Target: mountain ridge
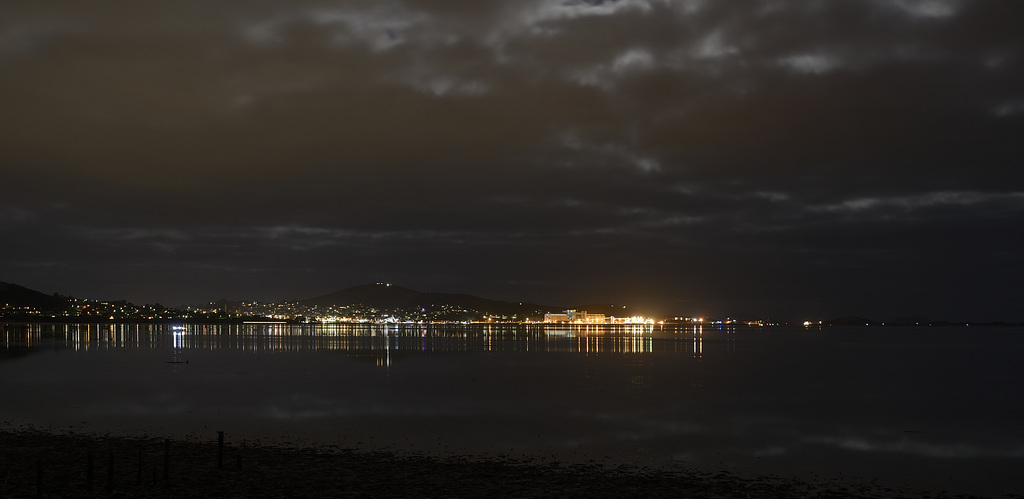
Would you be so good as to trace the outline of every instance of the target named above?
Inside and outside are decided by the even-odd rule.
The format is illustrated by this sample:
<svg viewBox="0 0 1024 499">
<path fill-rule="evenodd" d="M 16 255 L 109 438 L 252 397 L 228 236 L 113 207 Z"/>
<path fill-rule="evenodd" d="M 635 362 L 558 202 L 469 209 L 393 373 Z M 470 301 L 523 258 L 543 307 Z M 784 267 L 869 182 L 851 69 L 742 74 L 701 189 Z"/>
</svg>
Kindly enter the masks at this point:
<svg viewBox="0 0 1024 499">
<path fill-rule="evenodd" d="M 298 301 L 303 305 L 323 307 L 335 307 L 357 305 L 367 306 L 382 309 L 403 309 L 420 308 L 425 310 L 440 307 L 451 307 L 477 311 L 488 314 L 523 317 L 542 315 L 546 312 L 564 311 L 564 307 L 537 304 L 525 302 L 509 302 L 484 298 L 464 293 L 439 293 L 418 291 L 389 283 L 374 283 L 354 286 L 331 293 Z"/>
<path fill-rule="evenodd" d="M 370 308 L 385 314 L 402 315 L 406 312 L 422 312 L 422 319 L 436 318 L 466 320 L 476 319 L 482 316 L 504 319 L 540 320 L 546 312 L 559 313 L 569 309 L 620 317 L 636 315 L 632 307 L 602 303 L 594 303 L 569 307 L 546 305 L 527 302 L 509 302 L 484 298 L 464 293 L 440 293 L 419 291 L 388 283 L 380 282 L 353 286 L 331 293 L 301 300 L 289 301 L 284 303 L 297 303 L 310 307 L 357 307 L 361 313 Z M 50 295 L 16 284 L 0 281 L 0 320 L 40 320 L 44 318 L 67 320 L 78 318 L 113 320 L 144 315 L 147 320 L 168 320 L 192 317 L 204 317 L 211 320 L 221 320 L 217 313 L 240 313 L 240 302 L 217 301 L 208 303 L 216 306 L 209 308 L 205 306 L 165 308 L 160 304 L 137 306 L 126 301 L 73 300 L 88 304 L 80 308 L 72 303 L 72 298 L 57 293 Z M 908 316 L 885 321 L 879 321 L 857 316 L 845 316 L 819 322 L 829 326 L 934 326 L 973 325 L 1018 326 L 1024 325 L 1021 321 L 993 321 L 985 322 L 936 320 L 921 316 Z M 84 307 L 92 307 L 87 314 Z"/>
<path fill-rule="evenodd" d="M 41 309 L 58 309 L 66 307 L 67 300 L 56 295 L 50 295 L 15 284 L 0 281 L 0 306 L 15 307 L 29 307 Z"/>
</svg>

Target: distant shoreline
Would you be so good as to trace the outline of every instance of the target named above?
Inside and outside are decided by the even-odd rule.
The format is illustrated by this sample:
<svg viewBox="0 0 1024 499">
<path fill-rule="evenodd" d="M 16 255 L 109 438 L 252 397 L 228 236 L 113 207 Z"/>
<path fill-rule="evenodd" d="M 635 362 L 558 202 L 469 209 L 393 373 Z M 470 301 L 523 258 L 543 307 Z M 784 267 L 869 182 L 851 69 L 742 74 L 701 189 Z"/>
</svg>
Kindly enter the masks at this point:
<svg viewBox="0 0 1024 499">
<path fill-rule="evenodd" d="M 699 324 L 683 322 L 665 322 L 658 324 L 617 324 L 553 323 L 515 321 L 462 321 L 440 322 L 377 322 L 373 321 L 327 322 L 305 322 L 294 320 L 247 318 L 201 319 L 118 319 L 76 318 L 28 317 L 18 318 L 0 317 L 0 324 L 136 324 L 159 325 L 270 325 L 318 326 L 325 325 L 363 325 L 367 326 L 404 325 L 448 326 L 457 325 L 510 325 L 564 327 L 607 327 L 611 328 L 637 326 L 694 326 Z M 1024 327 L 1024 322 L 965 322 L 934 321 L 927 323 L 886 323 L 874 322 L 861 324 L 844 322 L 816 324 L 808 326 L 797 323 L 768 324 L 764 325 L 730 324 L 723 327 L 752 329 L 769 328 L 804 328 L 813 329 L 821 327 L 830 328 L 923 328 L 974 327 L 995 328 Z M 717 329 L 719 324 L 703 324 L 703 326 Z"/>
<path fill-rule="evenodd" d="M 972 327 L 1023 327 L 1024 319 L 992 321 L 993 314 L 985 321 L 962 320 L 964 315 L 948 311 L 941 312 L 943 317 L 960 316 L 956 321 L 911 314 L 887 314 L 887 320 L 881 321 L 858 315 L 805 318 L 796 319 L 790 312 L 784 320 L 775 314 L 756 316 L 748 314 L 686 316 L 661 312 L 653 315 L 635 314 L 644 307 L 631 307 L 627 314 L 625 305 L 594 303 L 572 307 L 541 305 L 522 301 L 510 302 L 487 299 L 463 293 L 457 294 L 423 292 L 381 282 L 350 287 L 337 292 L 309 299 L 267 303 L 221 300 L 198 306 L 184 305 L 168 308 L 158 303 L 137 305 L 121 299 L 116 301 L 81 299 L 57 294 L 49 295 L 14 284 L 0 282 L 0 323 L 49 323 L 226 324 L 264 323 L 285 324 L 338 324 L 355 323 L 378 324 L 473 324 L 640 325 L 680 325 L 777 327 L 790 326 L 829 326 Z"/>
<path fill-rule="evenodd" d="M 848 481 L 813 482 L 770 476 L 743 476 L 727 472 L 684 471 L 678 472 L 626 466 L 607 468 L 596 465 L 571 465 L 530 461 L 482 459 L 467 456 L 445 457 L 332 448 L 298 448 L 231 442 L 228 435 L 221 451 L 216 432 L 203 439 L 173 440 L 147 436 L 131 437 L 69 433 L 50 433 L 34 429 L 0 430 L 0 473 L 7 478 L 0 482 L 1 497 L 90 496 L 123 497 L 333 497 L 345 495 L 392 497 L 600 497 L 824 497 L 841 499 L 859 497 L 946 497 L 940 494 Z"/>
</svg>

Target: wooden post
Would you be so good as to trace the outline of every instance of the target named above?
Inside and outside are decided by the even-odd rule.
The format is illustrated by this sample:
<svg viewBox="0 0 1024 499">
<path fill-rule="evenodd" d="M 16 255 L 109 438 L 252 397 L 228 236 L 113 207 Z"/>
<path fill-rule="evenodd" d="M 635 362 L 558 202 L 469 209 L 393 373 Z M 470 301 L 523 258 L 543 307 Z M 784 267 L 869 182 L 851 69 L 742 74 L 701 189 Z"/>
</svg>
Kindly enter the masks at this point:
<svg viewBox="0 0 1024 499">
<path fill-rule="evenodd" d="M 114 456 L 113 449 L 111 449 L 108 454 L 107 485 L 106 487 L 108 492 L 113 491 L 114 485 Z"/>
<path fill-rule="evenodd" d="M 164 481 L 169 479 L 169 470 L 170 460 L 169 456 L 170 450 L 170 443 L 169 439 L 165 439 L 164 444 L 164 458 L 163 477 Z"/>
<path fill-rule="evenodd" d="M 223 462 L 224 440 L 224 431 L 218 431 L 218 468 L 223 470 Z"/>
<path fill-rule="evenodd" d="M 87 455 L 86 480 L 87 484 L 86 485 L 87 493 L 91 495 L 94 489 L 94 451 L 90 449 Z"/>
<path fill-rule="evenodd" d="M 36 465 L 36 497 L 41 498 L 43 497 L 43 467 L 41 461 L 37 458 Z"/>
</svg>

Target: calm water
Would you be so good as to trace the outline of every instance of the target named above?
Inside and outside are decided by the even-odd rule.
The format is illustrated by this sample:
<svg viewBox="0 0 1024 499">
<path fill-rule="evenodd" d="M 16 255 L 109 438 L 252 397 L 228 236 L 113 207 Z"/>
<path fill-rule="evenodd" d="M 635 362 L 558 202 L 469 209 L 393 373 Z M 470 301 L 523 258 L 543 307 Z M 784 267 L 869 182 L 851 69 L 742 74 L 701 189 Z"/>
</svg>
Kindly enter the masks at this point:
<svg viewBox="0 0 1024 499">
<path fill-rule="evenodd" d="M 882 483 L 991 494 L 1024 491 L 1023 369 L 1024 330 L 991 328 L 712 328 L 706 327 L 372 326 L 305 327 L 262 325 L 217 326 L 81 325 L 2 325 L 0 351 L 0 422 L 15 427 L 28 423 L 45 428 L 214 438 L 221 429 L 232 439 L 455 454 L 505 455 L 549 460 L 703 468 L 828 478 L 842 475 L 875 478 Z"/>
</svg>

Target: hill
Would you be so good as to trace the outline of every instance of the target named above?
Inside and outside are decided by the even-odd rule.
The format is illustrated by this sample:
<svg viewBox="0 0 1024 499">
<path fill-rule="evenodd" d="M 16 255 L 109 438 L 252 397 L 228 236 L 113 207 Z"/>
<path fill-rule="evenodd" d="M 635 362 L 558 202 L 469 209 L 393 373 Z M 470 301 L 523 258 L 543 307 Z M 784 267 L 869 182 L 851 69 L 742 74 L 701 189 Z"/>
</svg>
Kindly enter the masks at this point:
<svg viewBox="0 0 1024 499">
<path fill-rule="evenodd" d="M 880 322 L 857 316 L 850 316 L 848 317 L 844 317 L 832 319 L 823 322 L 828 326 L 877 326 L 884 325 Z"/>
<path fill-rule="evenodd" d="M 337 292 L 300 301 L 304 305 L 324 308 L 335 307 L 368 307 L 381 310 L 408 311 L 418 310 L 429 312 L 445 310 L 475 312 L 480 314 L 522 318 L 543 316 L 544 312 L 556 312 L 563 309 L 559 307 L 518 302 L 514 303 L 488 299 L 466 294 L 435 293 L 418 291 L 387 283 L 375 283 L 347 288 Z"/>
<path fill-rule="evenodd" d="M 55 295 L 49 295 L 27 288 L 14 284 L 4 282 L 0 282 L 0 307 L 11 309 L 12 308 L 21 308 L 26 307 L 38 310 L 60 310 L 67 307 L 67 300 Z"/>
<path fill-rule="evenodd" d="M 626 306 L 607 303 L 592 303 L 571 307 L 580 311 L 585 311 L 592 314 L 603 314 L 610 317 L 625 317 L 635 315 L 639 313 L 631 307 L 627 308 Z"/>
</svg>

